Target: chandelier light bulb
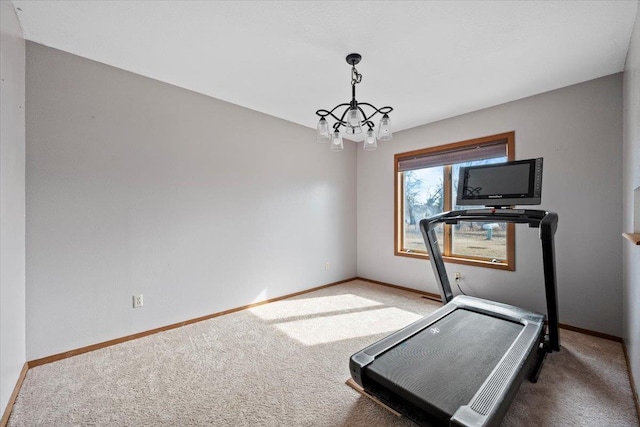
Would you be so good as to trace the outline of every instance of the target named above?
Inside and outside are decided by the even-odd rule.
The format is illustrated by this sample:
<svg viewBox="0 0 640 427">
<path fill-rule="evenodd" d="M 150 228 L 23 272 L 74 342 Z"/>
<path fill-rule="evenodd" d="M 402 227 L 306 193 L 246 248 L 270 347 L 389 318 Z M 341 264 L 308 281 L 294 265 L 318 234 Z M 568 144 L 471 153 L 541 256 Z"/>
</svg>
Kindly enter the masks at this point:
<svg viewBox="0 0 640 427">
<path fill-rule="evenodd" d="M 358 134 L 362 132 L 361 124 L 362 118 L 360 112 L 357 108 L 351 108 L 347 115 L 347 125 L 346 132 L 350 134 Z"/>
<path fill-rule="evenodd" d="M 330 146 L 330 150 L 333 151 L 342 151 L 344 147 L 343 144 L 343 139 L 341 133 L 337 130 L 335 130 L 332 137 Z"/>
<path fill-rule="evenodd" d="M 377 146 L 377 143 L 375 133 L 374 131 L 371 127 L 367 132 L 364 141 L 363 147 L 365 151 L 371 151 L 376 150 Z"/>
<path fill-rule="evenodd" d="M 392 133 L 390 119 L 386 113 L 380 121 L 378 132 L 378 139 L 381 141 L 386 141 L 392 139 Z"/>
<path fill-rule="evenodd" d="M 330 141 L 331 137 L 327 120 L 323 117 L 322 117 L 318 123 L 317 128 L 317 142 L 322 143 L 326 143 Z"/>
</svg>

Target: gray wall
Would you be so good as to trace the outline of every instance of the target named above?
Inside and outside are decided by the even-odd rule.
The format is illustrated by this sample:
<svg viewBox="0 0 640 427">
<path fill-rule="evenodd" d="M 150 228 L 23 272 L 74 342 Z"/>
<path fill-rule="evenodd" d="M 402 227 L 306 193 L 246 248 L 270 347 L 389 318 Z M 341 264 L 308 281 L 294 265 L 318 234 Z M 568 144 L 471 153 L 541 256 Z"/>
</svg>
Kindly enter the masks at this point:
<svg viewBox="0 0 640 427">
<path fill-rule="evenodd" d="M 623 118 L 624 128 L 623 199 L 623 231 L 640 233 L 640 211 L 634 219 L 634 204 L 640 207 L 640 148 L 640 6 L 639 6 L 625 66 L 623 88 L 624 112 Z M 640 246 L 633 246 L 629 241 L 623 241 L 623 336 L 630 362 L 630 368 L 634 379 L 636 394 L 640 389 Z M 634 201 L 634 189 L 638 189 L 635 196 Z"/>
<path fill-rule="evenodd" d="M 330 153 L 326 145 L 316 144 L 313 130 L 224 102 L 30 42 L 27 46 L 27 161 L 27 356 L 30 360 L 356 276 L 356 200 L 355 145 L 349 145 L 343 153 Z M 144 293 L 144 308 L 132 309 L 132 295 Z"/>
<path fill-rule="evenodd" d="M 369 154 L 358 152 L 358 276 L 438 293 L 429 261 L 394 256 L 394 223 L 393 154 L 515 130 L 515 151 L 517 159 L 544 157 L 543 198 L 541 208 L 556 211 L 559 215 L 559 227 L 556 237 L 559 314 L 562 323 L 618 336 L 622 333 L 622 272 L 620 235 L 622 215 L 622 74 L 617 74 L 397 133 L 391 142 L 379 144 L 382 148 Z M 502 301 L 546 313 L 539 239 L 535 230 L 516 226 L 516 272 L 511 272 L 447 263 L 448 273 L 462 272 L 461 286 L 471 295 Z"/>
<path fill-rule="evenodd" d="M 0 413 L 6 406 L 26 359 L 25 350 L 25 192 L 25 42 L 13 6 L 10 2 L 2 1 L 0 5 L 0 73 L 1 78 L 0 115 Z"/>
</svg>

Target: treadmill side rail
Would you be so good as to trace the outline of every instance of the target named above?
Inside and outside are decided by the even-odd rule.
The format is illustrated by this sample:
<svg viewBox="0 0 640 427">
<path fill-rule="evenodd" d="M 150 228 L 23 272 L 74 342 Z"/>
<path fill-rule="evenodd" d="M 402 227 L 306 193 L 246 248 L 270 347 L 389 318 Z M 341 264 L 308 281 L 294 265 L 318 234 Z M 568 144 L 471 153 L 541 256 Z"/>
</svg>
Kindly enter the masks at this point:
<svg viewBox="0 0 640 427">
<path fill-rule="evenodd" d="M 460 407 L 451 419 L 451 426 L 473 426 L 481 427 L 499 425 L 518 390 L 524 376 L 534 364 L 537 356 L 536 347 L 544 334 L 544 317 L 540 314 L 535 321 L 527 323 L 525 327 L 509 349 L 468 404 Z"/>
</svg>

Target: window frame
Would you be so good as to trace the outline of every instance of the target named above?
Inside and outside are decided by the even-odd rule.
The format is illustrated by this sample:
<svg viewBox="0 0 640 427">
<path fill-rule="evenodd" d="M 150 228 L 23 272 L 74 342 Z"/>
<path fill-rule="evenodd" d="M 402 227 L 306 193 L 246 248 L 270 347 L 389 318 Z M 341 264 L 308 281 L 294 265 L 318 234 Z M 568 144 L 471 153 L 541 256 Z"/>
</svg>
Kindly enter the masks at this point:
<svg viewBox="0 0 640 427">
<path fill-rule="evenodd" d="M 400 161 L 411 157 L 440 154 L 444 152 L 469 149 L 480 146 L 489 145 L 506 140 L 506 153 L 507 161 L 515 161 L 515 131 L 504 133 L 463 141 L 425 148 L 408 152 L 394 154 L 394 255 L 405 257 L 423 259 L 430 259 L 427 252 L 408 250 L 403 250 L 404 236 L 404 179 L 400 179 L 402 173 L 397 170 Z M 507 258 L 505 262 L 493 262 L 485 258 L 478 258 L 470 256 L 452 254 L 452 225 L 444 224 L 444 245 L 441 249 L 445 262 L 511 271 L 515 271 L 515 224 L 508 223 L 506 229 L 506 252 Z M 444 195 L 444 211 L 451 210 L 456 201 L 452 200 L 453 193 L 451 171 L 452 165 L 442 165 L 445 171 L 443 179 Z"/>
</svg>

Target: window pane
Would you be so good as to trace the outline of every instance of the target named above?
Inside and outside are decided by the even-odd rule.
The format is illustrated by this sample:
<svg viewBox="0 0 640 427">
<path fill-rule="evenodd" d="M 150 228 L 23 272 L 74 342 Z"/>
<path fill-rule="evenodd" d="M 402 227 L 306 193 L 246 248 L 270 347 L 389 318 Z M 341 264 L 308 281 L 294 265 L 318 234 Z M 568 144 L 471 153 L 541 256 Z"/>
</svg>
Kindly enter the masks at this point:
<svg viewBox="0 0 640 427">
<path fill-rule="evenodd" d="M 479 258 L 484 258 L 497 262 L 506 262 L 507 255 L 506 246 L 506 223 L 490 223 L 468 222 L 462 222 L 452 227 L 452 255 L 457 256 L 465 256 Z"/>
<path fill-rule="evenodd" d="M 402 250 L 426 252 L 426 248 L 419 227 L 419 220 L 443 212 L 444 207 L 443 166 L 428 168 L 413 170 L 402 173 L 404 188 L 403 237 L 404 246 Z M 443 238 L 442 225 L 436 229 L 439 243 L 443 251 Z"/>
<path fill-rule="evenodd" d="M 507 258 L 507 254 L 506 223 L 493 223 L 465 222 L 452 226 L 452 255 L 484 258 L 501 262 L 505 262 Z M 453 197 L 453 210 L 481 208 L 480 206 L 467 206 L 455 204 L 460 167 L 498 163 L 507 161 L 506 156 L 490 159 L 460 163 L 452 165 L 452 187 Z"/>
</svg>

